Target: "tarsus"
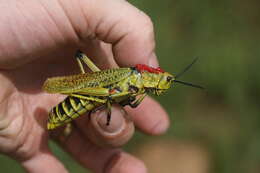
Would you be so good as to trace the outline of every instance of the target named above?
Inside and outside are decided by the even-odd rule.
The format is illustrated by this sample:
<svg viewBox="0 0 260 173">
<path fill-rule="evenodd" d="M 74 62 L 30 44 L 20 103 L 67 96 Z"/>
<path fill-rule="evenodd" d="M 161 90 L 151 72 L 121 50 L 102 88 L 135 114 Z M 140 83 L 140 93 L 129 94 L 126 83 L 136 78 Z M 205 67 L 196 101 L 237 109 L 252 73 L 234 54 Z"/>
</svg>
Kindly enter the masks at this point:
<svg viewBox="0 0 260 173">
<path fill-rule="evenodd" d="M 180 83 L 184 85 L 190 86 L 195 88 L 204 89 L 204 87 L 190 83 L 182 81 L 176 80 L 173 81 L 179 83 Z"/>
</svg>

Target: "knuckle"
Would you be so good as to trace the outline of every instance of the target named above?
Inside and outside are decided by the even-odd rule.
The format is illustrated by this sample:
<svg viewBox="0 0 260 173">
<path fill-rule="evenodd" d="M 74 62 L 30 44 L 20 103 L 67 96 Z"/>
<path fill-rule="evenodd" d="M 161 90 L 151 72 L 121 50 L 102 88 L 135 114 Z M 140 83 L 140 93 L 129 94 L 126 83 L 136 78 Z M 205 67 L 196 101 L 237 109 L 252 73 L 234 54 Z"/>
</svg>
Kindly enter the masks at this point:
<svg viewBox="0 0 260 173">
<path fill-rule="evenodd" d="M 141 22 L 144 28 L 145 27 L 147 29 L 153 30 L 153 23 L 151 17 L 146 14 L 143 12 L 141 12 Z"/>
<path fill-rule="evenodd" d="M 139 21 L 138 30 L 140 34 L 149 38 L 153 38 L 154 32 L 154 28 L 152 20 L 148 15 L 141 11 L 140 12 Z"/>
</svg>

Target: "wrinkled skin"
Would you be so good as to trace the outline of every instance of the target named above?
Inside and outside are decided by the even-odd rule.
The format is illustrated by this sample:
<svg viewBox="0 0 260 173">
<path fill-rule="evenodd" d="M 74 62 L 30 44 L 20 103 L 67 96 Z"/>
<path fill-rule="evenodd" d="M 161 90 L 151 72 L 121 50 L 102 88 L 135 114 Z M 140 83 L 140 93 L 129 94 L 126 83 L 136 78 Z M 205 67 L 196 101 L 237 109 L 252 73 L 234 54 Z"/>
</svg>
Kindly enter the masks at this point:
<svg viewBox="0 0 260 173">
<path fill-rule="evenodd" d="M 61 162 L 57 160 L 48 147 L 49 134 L 46 128 L 46 121 L 49 109 L 59 102 L 63 97 L 58 95 L 49 95 L 41 90 L 42 84 L 47 77 L 61 75 L 66 75 L 79 72 L 73 56 L 75 50 L 79 47 L 88 54 L 99 67 L 104 68 L 119 66 L 132 66 L 138 63 L 149 64 L 157 67 L 156 57 L 154 53 L 154 45 L 153 30 L 151 20 L 143 13 L 123 0 L 110 1 L 106 0 L 57 0 L 47 1 L 41 0 L 37 1 L 31 0 L 12 0 L 0 2 L 0 31 L 1 35 L 0 42 L 0 151 L 19 161 L 26 170 L 31 173 L 38 172 L 48 172 L 63 173 L 67 171 Z M 84 125 L 85 116 L 76 122 L 77 127 L 65 142 L 60 142 L 61 146 L 83 165 L 95 172 L 129 172 L 144 173 L 146 169 L 142 161 L 124 152 L 120 149 L 102 149 L 91 143 L 86 137 Z M 155 135 L 163 133 L 167 129 L 169 122 L 166 114 L 159 104 L 150 98 L 146 98 L 142 104 L 136 109 L 129 109 L 128 112 L 139 129 L 146 133 Z M 115 108 L 115 113 L 123 114 Z M 105 114 L 101 110 L 100 114 Z"/>
</svg>

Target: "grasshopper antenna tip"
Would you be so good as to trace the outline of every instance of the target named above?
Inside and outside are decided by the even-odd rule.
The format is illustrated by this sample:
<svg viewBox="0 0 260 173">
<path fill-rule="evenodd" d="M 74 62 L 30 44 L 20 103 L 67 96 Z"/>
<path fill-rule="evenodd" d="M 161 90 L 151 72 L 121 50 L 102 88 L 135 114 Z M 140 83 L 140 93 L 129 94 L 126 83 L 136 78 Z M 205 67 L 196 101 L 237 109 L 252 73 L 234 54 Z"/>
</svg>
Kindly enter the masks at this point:
<svg viewBox="0 0 260 173">
<path fill-rule="evenodd" d="M 197 61 L 199 57 L 196 57 L 192 62 L 191 64 L 190 64 L 186 67 L 179 73 L 177 74 L 175 78 L 177 79 L 178 78 L 181 76 L 192 67 L 193 64 Z"/>
<path fill-rule="evenodd" d="M 173 81 L 187 86 L 195 87 L 193 88 L 205 89 L 205 88 L 199 85 L 197 85 L 190 83 L 182 81 L 176 80 Z"/>
</svg>

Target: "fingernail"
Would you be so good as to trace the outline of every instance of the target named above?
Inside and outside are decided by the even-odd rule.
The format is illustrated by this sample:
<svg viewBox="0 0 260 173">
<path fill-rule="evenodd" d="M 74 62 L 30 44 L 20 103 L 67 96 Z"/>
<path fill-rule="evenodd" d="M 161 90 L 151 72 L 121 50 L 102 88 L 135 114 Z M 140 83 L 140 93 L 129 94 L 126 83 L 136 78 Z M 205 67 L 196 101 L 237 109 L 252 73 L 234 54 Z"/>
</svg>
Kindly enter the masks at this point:
<svg viewBox="0 0 260 173">
<path fill-rule="evenodd" d="M 111 114 L 111 118 L 108 126 L 107 123 L 107 111 L 105 110 L 100 111 L 97 116 L 97 122 L 101 129 L 107 132 L 112 133 L 110 132 L 115 132 L 122 128 L 122 127 L 124 124 L 124 113 L 118 108 L 112 107 Z"/>
<path fill-rule="evenodd" d="M 134 126 L 133 122 L 130 117 L 129 117 L 125 111 L 122 111 L 122 107 L 120 106 L 113 106 L 111 112 L 111 117 L 109 125 L 107 125 L 107 111 L 105 110 L 99 111 L 91 115 L 91 117 L 89 123 L 87 127 L 89 128 L 86 133 L 89 139 L 94 143 L 99 146 L 106 147 L 110 148 L 119 147 L 123 145 L 128 142 L 133 135 L 134 131 Z"/>
<path fill-rule="evenodd" d="M 148 62 L 148 64 L 149 66 L 157 68 L 159 65 L 157 58 L 155 54 L 156 53 L 153 53 L 150 58 Z"/>
</svg>

